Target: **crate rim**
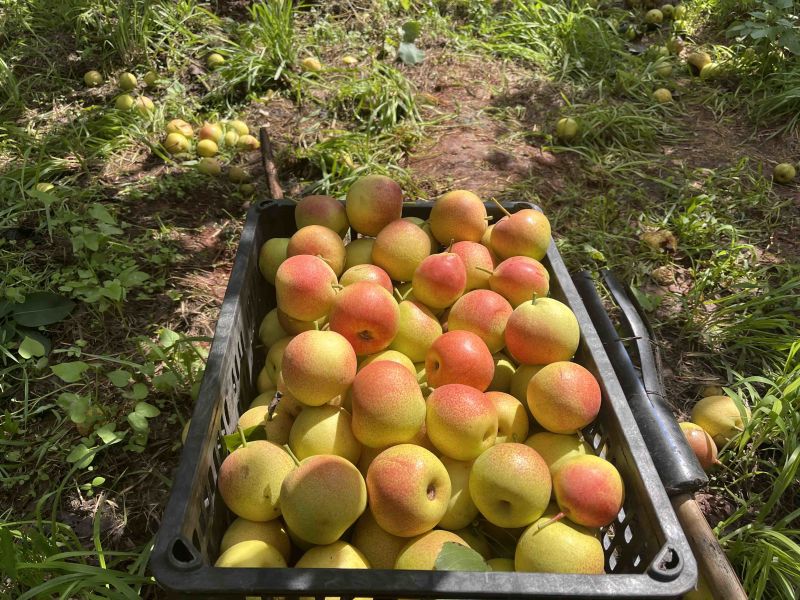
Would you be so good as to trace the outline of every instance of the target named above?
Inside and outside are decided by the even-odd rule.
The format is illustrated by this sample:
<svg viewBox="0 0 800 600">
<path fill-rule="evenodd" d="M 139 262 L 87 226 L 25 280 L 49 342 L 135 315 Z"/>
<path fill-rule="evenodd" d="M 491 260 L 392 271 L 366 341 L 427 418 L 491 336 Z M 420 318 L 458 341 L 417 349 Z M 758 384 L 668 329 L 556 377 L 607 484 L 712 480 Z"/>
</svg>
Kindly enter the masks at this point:
<svg viewBox="0 0 800 600">
<path fill-rule="evenodd" d="M 420 590 L 430 590 L 433 595 L 444 598 L 531 598 L 530 589 L 549 588 L 546 595 L 554 597 L 620 597 L 620 588 L 625 590 L 624 597 L 675 598 L 689 591 L 696 584 L 698 569 L 687 539 L 672 508 L 603 346 L 562 260 L 553 239 L 547 251 L 554 277 L 559 281 L 564 295 L 577 301 L 570 304 L 582 314 L 576 314 L 588 349 L 602 375 L 604 387 L 625 432 L 635 467 L 646 484 L 658 511 L 657 520 L 665 541 L 643 573 L 588 575 L 514 572 L 412 571 L 370 569 L 222 568 L 206 565 L 193 549 L 193 544 L 182 532 L 190 489 L 199 472 L 199 454 L 206 439 L 220 384 L 219 367 L 227 347 L 231 323 L 238 313 L 240 294 L 260 212 L 274 206 L 295 206 L 297 201 L 286 199 L 278 201 L 259 201 L 250 206 L 222 304 L 198 397 L 149 562 L 155 581 L 171 593 L 226 597 L 249 595 L 324 595 L 334 591 L 344 597 L 368 593 L 373 596 L 419 595 Z M 523 201 L 499 202 L 503 209 L 513 211 L 528 208 L 541 209 L 533 203 Z M 432 207 L 431 201 L 404 202 L 403 207 Z M 175 548 L 192 556 L 184 561 L 175 560 Z M 485 202 L 487 207 L 497 206 L 492 202 Z"/>
</svg>

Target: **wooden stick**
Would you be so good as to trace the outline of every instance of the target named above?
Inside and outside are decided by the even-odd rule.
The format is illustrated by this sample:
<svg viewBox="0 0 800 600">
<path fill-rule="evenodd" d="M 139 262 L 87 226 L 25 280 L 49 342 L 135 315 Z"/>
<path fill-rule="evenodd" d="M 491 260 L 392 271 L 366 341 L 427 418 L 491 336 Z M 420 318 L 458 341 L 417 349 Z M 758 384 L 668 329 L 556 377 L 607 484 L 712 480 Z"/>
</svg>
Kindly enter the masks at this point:
<svg viewBox="0 0 800 600">
<path fill-rule="evenodd" d="M 280 200 L 284 199 L 284 193 L 279 183 L 277 169 L 275 165 L 271 142 L 268 134 L 267 127 L 263 126 L 260 129 L 259 134 L 261 149 L 262 162 L 268 183 L 270 196 L 272 200 Z"/>
<path fill-rule="evenodd" d="M 671 498 L 672 505 L 683 528 L 695 557 L 698 563 L 699 571 L 705 579 L 712 593 L 714 600 L 747 600 L 747 596 L 734 570 L 694 498 L 688 494 L 681 494 Z"/>
</svg>

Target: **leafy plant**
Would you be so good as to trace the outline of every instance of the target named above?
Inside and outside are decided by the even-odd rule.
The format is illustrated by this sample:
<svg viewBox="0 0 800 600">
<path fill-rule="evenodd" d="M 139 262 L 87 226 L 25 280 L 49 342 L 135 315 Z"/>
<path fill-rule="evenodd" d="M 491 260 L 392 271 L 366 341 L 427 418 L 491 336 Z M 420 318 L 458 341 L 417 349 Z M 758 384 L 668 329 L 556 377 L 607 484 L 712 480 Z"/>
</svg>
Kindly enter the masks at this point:
<svg viewBox="0 0 800 600">
<path fill-rule="evenodd" d="M 765 53 L 772 51 L 788 52 L 796 56 L 800 55 L 800 13 L 796 2 L 792 0 L 758 0 L 758 10 L 749 11 L 746 20 L 737 22 L 730 26 L 727 31 L 728 36 L 747 43 L 753 47 Z"/>
<path fill-rule="evenodd" d="M 419 36 L 421 31 L 421 26 L 419 22 L 415 21 L 409 21 L 403 25 L 400 31 L 402 37 L 398 49 L 397 56 L 400 61 L 407 65 L 414 65 L 424 61 L 424 52 L 416 46 L 415 41 Z"/>
<path fill-rule="evenodd" d="M 17 361 L 11 350 L 15 345 L 18 356 L 23 359 L 29 359 L 35 357 L 44 357 L 49 354 L 51 346 L 50 340 L 43 334 L 39 328 L 59 322 L 66 318 L 75 307 L 75 303 L 61 296 L 47 292 L 35 292 L 22 296 L 15 290 L 5 289 L 6 298 L 22 298 L 21 302 L 0 299 L 0 352 L 2 352 L 2 364 L 6 364 L 8 360 Z"/>
</svg>

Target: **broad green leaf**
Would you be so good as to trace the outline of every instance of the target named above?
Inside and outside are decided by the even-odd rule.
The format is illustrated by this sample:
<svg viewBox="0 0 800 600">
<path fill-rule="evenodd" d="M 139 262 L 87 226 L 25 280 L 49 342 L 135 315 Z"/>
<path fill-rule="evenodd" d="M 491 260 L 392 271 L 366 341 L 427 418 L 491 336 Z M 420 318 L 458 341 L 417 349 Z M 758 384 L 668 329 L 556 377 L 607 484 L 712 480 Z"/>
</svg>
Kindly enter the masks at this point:
<svg viewBox="0 0 800 600">
<path fill-rule="evenodd" d="M 180 334 L 176 332 L 166 328 L 162 328 L 159 332 L 159 342 L 163 348 L 169 348 L 175 345 L 181 338 Z"/>
<path fill-rule="evenodd" d="M 44 349 L 44 354 L 40 356 L 46 356 L 50 353 L 52 345 L 49 338 L 37 329 L 23 326 L 17 326 L 16 329 L 19 336 L 28 337 L 40 343 Z"/>
<path fill-rule="evenodd" d="M 12 581 L 16 580 L 17 570 L 17 561 L 18 559 L 12 533 L 8 528 L 2 527 L 0 530 L 0 573 L 2 573 Z"/>
<path fill-rule="evenodd" d="M 419 22 L 415 21 L 409 21 L 402 26 L 403 36 L 403 42 L 411 44 L 419 37 L 421 30 L 421 26 Z"/>
<path fill-rule="evenodd" d="M 85 423 L 90 404 L 90 397 L 67 392 L 59 395 L 56 402 L 68 415 L 71 421 L 77 424 Z"/>
<path fill-rule="evenodd" d="M 491 571 L 491 569 L 484 559 L 477 551 L 454 542 L 446 542 L 442 547 L 436 560 L 434 570 L 461 571 Z"/>
<path fill-rule="evenodd" d="M 398 57 L 405 65 L 414 65 L 423 61 L 424 59 L 424 52 L 418 48 L 412 43 L 401 42 L 398 51 Z"/>
<path fill-rule="evenodd" d="M 116 224 L 116 220 L 114 218 L 104 206 L 100 204 L 92 204 L 88 212 L 90 216 L 99 221 L 113 225 Z"/>
<path fill-rule="evenodd" d="M 95 432 L 105 444 L 111 444 L 122 440 L 125 436 L 127 432 L 119 432 L 115 431 L 115 424 L 111 423 L 107 423 L 96 430 Z"/>
<path fill-rule="evenodd" d="M 266 429 L 260 425 L 255 425 L 245 429 L 242 431 L 247 442 L 266 439 Z M 236 432 L 223 436 L 224 442 L 228 451 L 231 452 L 242 446 L 242 441 L 241 436 L 237 430 Z"/>
<path fill-rule="evenodd" d="M 96 487 L 102 485 L 106 480 L 105 478 L 101 476 L 96 476 L 98 477 L 93 478 L 91 482 L 91 486 Z"/>
<path fill-rule="evenodd" d="M 82 361 L 75 361 L 71 362 L 61 363 L 50 367 L 53 373 L 62 380 L 67 383 L 73 383 L 78 381 L 86 370 L 89 369 L 89 365 Z"/>
<path fill-rule="evenodd" d="M 662 298 L 657 295 L 647 293 L 631 285 L 630 289 L 633 295 L 644 310 L 650 312 L 656 309 L 661 304 Z"/>
<path fill-rule="evenodd" d="M 151 418 L 155 417 L 159 415 L 161 411 L 156 407 L 146 402 L 138 402 L 135 407 L 135 412 L 147 418 Z"/>
<path fill-rule="evenodd" d="M 19 355 L 24 359 L 28 359 L 35 356 L 40 357 L 45 355 L 45 346 L 38 341 L 30 337 L 26 336 L 21 343 L 18 349 Z"/>
<path fill-rule="evenodd" d="M 142 400 L 147 397 L 148 393 L 148 389 L 146 385 L 142 383 L 135 383 L 132 388 L 130 392 L 126 392 L 123 394 L 126 398 L 134 400 Z"/>
<path fill-rule="evenodd" d="M 161 391 L 175 390 L 179 384 L 177 377 L 173 371 L 166 371 L 152 378 L 152 382 L 155 388 Z"/>
<path fill-rule="evenodd" d="M 73 463 L 81 469 L 88 467 L 93 460 L 95 455 L 92 450 L 82 443 L 78 443 L 71 451 L 66 458 L 68 462 Z"/>
<path fill-rule="evenodd" d="M 132 376 L 130 372 L 125 370 L 119 369 L 107 373 L 106 375 L 113 385 L 117 387 L 126 387 L 128 384 Z"/>
<path fill-rule="evenodd" d="M 145 281 L 151 277 L 147 273 L 131 268 L 133 269 L 128 269 L 120 273 L 118 277 L 122 285 L 129 288 L 141 285 Z"/>
<path fill-rule="evenodd" d="M 146 418 L 138 413 L 135 412 L 128 414 L 127 419 L 132 428 L 137 432 L 143 433 L 149 431 L 149 426 Z"/>
<path fill-rule="evenodd" d="M 25 302 L 13 307 L 12 312 L 14 319 L 18 324 L 29 327 L 37 327 L 47 325 L 61 321 L 73 310 L 75 303 L 61 296 L 47 292 L 37 292 L 27 295 Z"/>
<path fill-rule="evenodd" d="M 102 290 L 100 290 L 100 294 L 112 300 L 119 301 L 122 299 L 123 289 L 121 284 L 118 278 L 110 281 L 105 281 Z"/>
</svg>

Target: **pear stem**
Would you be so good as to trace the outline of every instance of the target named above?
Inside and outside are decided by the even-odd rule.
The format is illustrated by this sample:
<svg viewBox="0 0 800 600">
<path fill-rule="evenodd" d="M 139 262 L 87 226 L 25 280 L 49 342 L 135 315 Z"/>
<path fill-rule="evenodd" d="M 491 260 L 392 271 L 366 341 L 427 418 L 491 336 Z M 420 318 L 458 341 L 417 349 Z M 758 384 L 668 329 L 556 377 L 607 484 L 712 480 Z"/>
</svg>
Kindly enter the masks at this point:
<svg viewBox="0 0 800 600">
<path fill-rule="evenodd" d="M 567 515 L 562 511 L 546 522 L 542 524 L 537 527 L 537 531 L 542 529 L 562 519 Z"/>
<path fill-rule="evenodd" d="M 267 416 L 267 421 L 271 421 L 277 409 L 282 398 L 282 393 L 277 390 L 268 407 Z"/>
<path fill-rule="evenodd" d="M 237 426 L 237 430 L 239 434 L 242 443 L 242 447 L 247 447 L 247 441 L 246 437 L 242 428 Z"/>
<path fill-rule="evenodd" d="M 512 216 L 510 212 L 495 198 L 490 199 L 495 203 L 506 216 L 510 217 Z"/>
<path fill-rule="evenodd" d="M 486 273 L 490 275 L 494 275 L 493 270 L 490 270 L 480 266 L 475 266 L 474 269 Z"/>
<path fill-rule="evenodd" d="M 290 456 L 295 463 L 295 464 L 299 466 L 300 462 L 289 446 L 290 445 L 284 443 L 283 448 Z"/>
</svg>

